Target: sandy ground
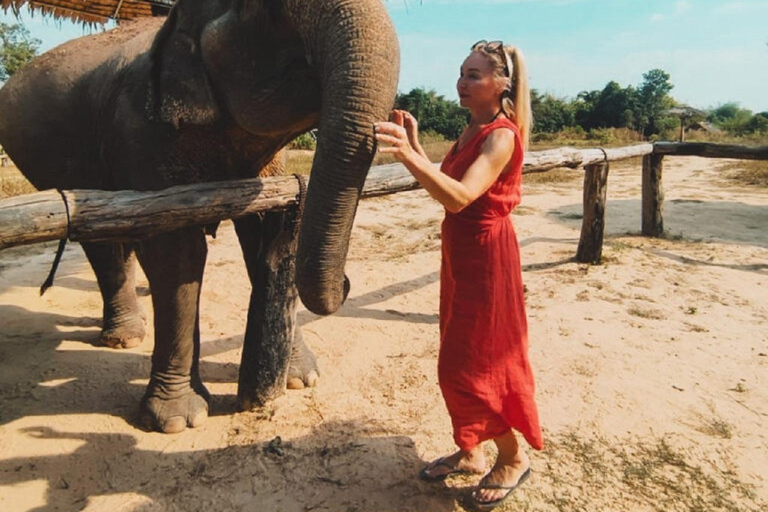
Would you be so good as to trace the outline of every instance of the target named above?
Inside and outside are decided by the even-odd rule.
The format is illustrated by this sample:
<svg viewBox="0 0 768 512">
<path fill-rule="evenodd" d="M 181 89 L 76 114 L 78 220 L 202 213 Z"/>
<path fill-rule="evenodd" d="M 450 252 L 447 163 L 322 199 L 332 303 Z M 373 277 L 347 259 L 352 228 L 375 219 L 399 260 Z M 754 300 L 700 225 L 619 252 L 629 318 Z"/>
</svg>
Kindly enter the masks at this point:
<svg viewBox="0 0 768 512">
<path fill-rule="evenodd" d="M 225 224 L 211 243 L 202 300 L 202 375 L 213 395 L 212 416 L 202 427 L 174 435 L 143 432 L 135 424 L 135 413 L 150 369 L 151 338 L 133 350 L 117 351 L 95 346 L 101 308 L 95 280 L 78 245 L 67 248 L 55 286 L 41 299 L 37 293 L 53 259 L 54 245 L 17 248 L 0 253 L 0 511 L 179 511 L 462 511 L 477 477 L 452 478 L 442 484 L 427 484 L 414 477 L 425 462 L 452 450 L 451 432 L 436 380 L 440 208 L 421 190 L 363 202 L 360 208 L 347 269 L 354 289 L 340 313 L 324 319 L 301 310 L 299 318 L 307 340 L 319 356 L 322 374 L 318 388 L 289 392 L 261 412 L 235 413 L 237 371 L 249 289 L 232 226 Z M 582 511 L 758 511 L 768 504 L 768 190 L 738 188 L 722 180 L 719 170 L 725 161 L 668 157 L 665 172 L 667 238 L 640 238 L 640 171 L 637 162 L 611 168 L 604 263 L 593 267 L 573 262 L 581 224 L 581 181 L 527 185 L 523 203 L 514 216 L 521 245 L 531 333 L 531 358 L 536 374 L 546 449 L 532 454 L 534 475 L 501 510 Z M 140 288 L 144 308 L 151 310 L 143 275 Z"/>
</svg>

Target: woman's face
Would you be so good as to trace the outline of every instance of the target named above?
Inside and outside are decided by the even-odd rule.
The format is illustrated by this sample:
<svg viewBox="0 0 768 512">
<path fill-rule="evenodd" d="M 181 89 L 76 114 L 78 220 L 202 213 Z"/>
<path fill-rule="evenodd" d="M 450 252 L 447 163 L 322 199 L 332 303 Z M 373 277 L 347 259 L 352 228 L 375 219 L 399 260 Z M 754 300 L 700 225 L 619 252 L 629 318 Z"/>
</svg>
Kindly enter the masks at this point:
<svg viewBox="0 0 768 512">
<path fill-rule="evenodd" d="M 472 52 L 462 64 L 457 86 L 461 106 L 470 109 L 499 108 L 501 94 L 503 90 L 503 86 L 495 75 L 492 61 L 480 52 Z"/>
</svg>

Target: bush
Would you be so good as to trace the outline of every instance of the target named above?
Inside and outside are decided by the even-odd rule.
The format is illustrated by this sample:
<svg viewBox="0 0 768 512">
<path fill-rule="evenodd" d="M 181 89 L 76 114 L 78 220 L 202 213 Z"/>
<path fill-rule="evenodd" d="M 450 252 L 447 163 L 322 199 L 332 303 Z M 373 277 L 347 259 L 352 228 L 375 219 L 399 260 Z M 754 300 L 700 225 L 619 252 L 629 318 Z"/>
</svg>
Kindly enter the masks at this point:
<svg viewBox="0 0 768 512">
<path fill-rule="evenodd" d="M 590 130 L 587 134 L 587 140 L 594 141 L 600 144 L 609 144 L 615 141 L 614 133 L 611 129 L 607 128 L 595 128 Z"/>
<path fill-rule="evenodd" d="M 316 150 L 316 140 L 311 132 L 307 132 L 300 135 L 292 141 L 289 147 L 290 149 L 307 150 Z"/>
</svg>

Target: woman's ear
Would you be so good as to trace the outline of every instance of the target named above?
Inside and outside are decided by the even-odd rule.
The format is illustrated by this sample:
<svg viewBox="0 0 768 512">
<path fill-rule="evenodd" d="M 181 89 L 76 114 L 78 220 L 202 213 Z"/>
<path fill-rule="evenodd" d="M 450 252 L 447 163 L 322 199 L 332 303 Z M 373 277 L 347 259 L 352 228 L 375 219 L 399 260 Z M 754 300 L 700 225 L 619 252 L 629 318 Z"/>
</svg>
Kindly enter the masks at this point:
<svg viewBox="0 0 768 512">
<path fill-rule="evenodd" d="M 208 124 L 216 120 L 220 114 L 219 108 L 214 96 L 212 87 L 205 69 L 200 49 L 200 34 L 205 22 L 190 15 L 185 23 L 181 22 L 180 10 L 185 2 L 181 0 L 171 10 L 169 16 L 157 34 L 150 51 L 150 60 L 151 64 L 148 91 L 147 112 L 150 119 L 170 123 L 177 127 L 181 123 L 200 124 Z"/>
</svg>

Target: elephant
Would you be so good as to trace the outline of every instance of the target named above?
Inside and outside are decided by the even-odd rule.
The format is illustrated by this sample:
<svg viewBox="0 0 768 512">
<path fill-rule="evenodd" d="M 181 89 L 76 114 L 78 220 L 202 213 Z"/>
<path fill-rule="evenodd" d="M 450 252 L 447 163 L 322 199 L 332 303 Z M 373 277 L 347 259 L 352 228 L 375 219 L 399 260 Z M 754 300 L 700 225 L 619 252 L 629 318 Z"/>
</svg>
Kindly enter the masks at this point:
<svg viewBox="0 0 768 512">
<path fill-rule="evenodd" d="M 395 98 L 399 69 L 399 49 L 394 28 L 381 0 L 178 0 L 165 18 L 146 18 L 63 44 L 30 62 L 0 89 L 0 142 L 25 176 L 39 189 L 157 190 L 176 185 L 274 175 L 285 171 L 279 152 L 299 134 L 318 128 L 317 148 L 300 220 L 291 211 L 263 213 L 234 220 L 252 289 L 245 330 L 237 396 L 240 410 L 261 406 L 284 391 L 289 378 L 311 385 L 318 374 L 315 357 L 302 339 L 296 316 L 298 298 L 313 314 L 330 315 L 344 302 L 350 286 L 344 271 L 352 225 L 363 185 L 375 152 L 373 122 L 387 117 Z M 168 434 L 199 425 L 208 415 L 209 395 L 199 374 L 199 297 L 207 250 L 204 225 L 131 240 L 81 243 L 103 296 L 102 342 L 113 347 L 132 347 L 144 337 L 145 322 L 136 297 L 134 270 L 139 263 L 149 280 L 154 318 L 154 345 L 149 383 L 140 405 L 140 422 Z"/>
</svg>

